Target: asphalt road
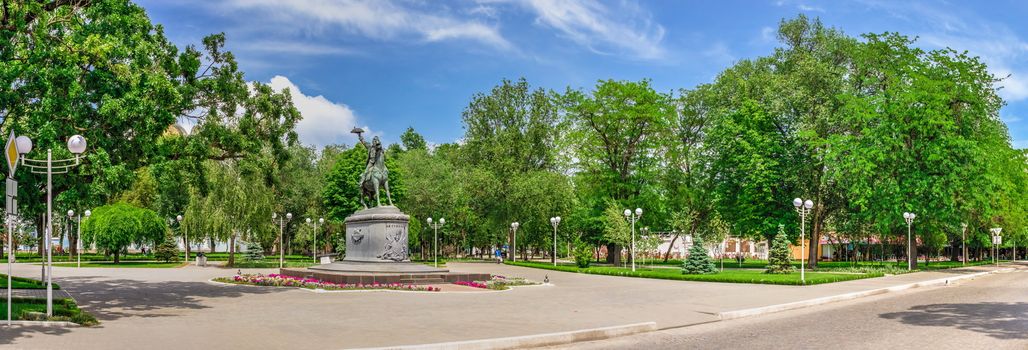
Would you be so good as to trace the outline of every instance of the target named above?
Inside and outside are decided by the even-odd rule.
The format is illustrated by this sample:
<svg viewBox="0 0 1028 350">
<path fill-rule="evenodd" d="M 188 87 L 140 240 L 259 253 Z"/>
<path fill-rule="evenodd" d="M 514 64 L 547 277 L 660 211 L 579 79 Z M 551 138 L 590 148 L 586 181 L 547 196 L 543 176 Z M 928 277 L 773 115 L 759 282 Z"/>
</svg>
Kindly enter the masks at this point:
<svg viewBox="0 0 1028 350">
<path fill-rule="evenodd" d="M 1028 349 L 1028 264 L 1019 264 L 1016 271 L 991 275 L 949 286 L 893 293 L 840 303 L 744 319 L 704 324 L 600 341 L 550 348 L 555 349 L 963 349 Z"/>
</svg>

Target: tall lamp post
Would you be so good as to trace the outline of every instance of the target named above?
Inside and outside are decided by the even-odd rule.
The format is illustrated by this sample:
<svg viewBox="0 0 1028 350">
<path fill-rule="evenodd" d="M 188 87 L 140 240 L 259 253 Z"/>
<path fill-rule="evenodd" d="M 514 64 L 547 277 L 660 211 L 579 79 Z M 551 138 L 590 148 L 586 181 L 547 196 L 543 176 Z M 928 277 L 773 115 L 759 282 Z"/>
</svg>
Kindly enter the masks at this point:
<svg viewBox="0 0 1028 350">
<path fill-rule="evenodd" d="M 440 218 L 437 222 L 433 223 L 433 219 L 430 217 L 426 219 L 428 223 L 434 230 L 433 250 L 434 250 L 433 254 L 434 266 L 438 268 L 438 228 L 443 225 L 445 225 L 445 218 Z"/>
<path fill-rule="evenodd" d="M 967 223 L 961 223 L 962 235 L 962 265 L 966 266 L 967 258 L 966 239 Z"/>
<path fill-rule="evenodd" d="M 77 268 L 81 268 L 81 252 L 82 248 L 81 239 L 81 224 L 82 216 L 80 213 L 76 218 L 74 210 L 69 210 L 67 213 L 69 219 L 75 221 L 76 225 L 76 241 L 77 263 Z M 86 210 L 84 214 L 87 219 L 91 216 L 91 210 Z"/>
<path fill-rule="evenodd" d="M 520 225 L 518 222 L 514 222 L 511 224 L 511 228 L 513 233 L 512 254 L 512 261 L 516 262 L 516 254 L 517 252 L 516 247 L 516 243 L 517 231 Z"/>
<path fill-rule="evenodd" d="M 273 213 L 272 220 L 278 219 L 280 227 L 280 235 L 278 243 L 280 247 L 280 269 L 284 267 L 284 224 L 286 221 L 290 221 L 292 217 L 292 213 L 288 213 L 283 217 L 278 217 L 277 213 Z"/>
<path fill-rule="evenodd" d="M 561 221 L 561 216 L 550 217 L 550 222 L 554 230 L 553 241 L 553 254 L 551 257 L 551 259 L 554 267 L 558 264 L 556 262 L 557 244 L 557 229 Z"/>
<path fill-rule="evenodd" d="M 995 228 L 991 228 L 990 231 L 992 235 L 992 244 L 994 249 L 993 256 L 994 264 L 998 266 L 998 261 L 997 257 L 998 253 L 998 245 L 1002 244 L 1002 235 L 1001 237 L 1002 228 L 997 227 Z"/>
<path fill-rule="evenodd" d="M 916 214 L 908 212 L 904 212 L 903 217 L 908 226 L 908 237 L 907 242 L 908 248 L 907 252 L 908 266 L 908 271 L 912 270 L 913 259 L 914 259 L 916 255 L 916 251 L 913 251 L 912 238 L 911 232 L 912 228 L 912 221 L 916 218 Z"/>
<path fill-rule="evenodd" d="M 634 212 L 626 208 L 623 213 L 626 219 L 631 222 L 631 248 L 632 272 L 636 271 L 635 244 L 635 224 L 641 216 L 643 212 L 641 208 L 636 208 Z"/>
<path fill-rule="evenodd" d="M 47 149 L 47 156 L 45 160 L 28 158 L 23 156 L 32 150 L 32 140 L 25 136 L 18 136 L 17 141 L 17 150 L 20 155 L 21 165 L 29 168 L 33 174 L 47 174 L 47 208 L 46 213 L 45 244 L 47 259 L 46 277 L 47 303 L 46 313 L 48 317 L 53 315 L 52 265 L 51 239 L 53 223 L 52 194 L 52 174 L 67 174 L 72 168 L 81 164 L 82 154 L 85 150 L 87 145 L 86 139 L 80 135 L 72 135 L 67 142 L 67 148 L 75 156 L 65 159 L 53 159 L 52 149 Z"/>
<path fill-rule="evenodd" d="M 319 224 L 324 224 L 324 218 L 320 218 L 314 222 L 313 246 L 313 252 L 314 262 L 316 263 L 318 262 L 317 253 L 317 240 L 318 230 Z M 307 223 L 310 224 L 312 223 L 312 219 L 308 217 L 306 220 Z"/>
<path fill-rule="evenodd" d="M 183 232 L 183 239 L 185 254 L 185 261 L 188 265 L 189 259 L 189 253 L 188 236 L 186 227 L 182 223 L 183 219 L 183 215 L 177 215 L 175 218 L 179 225 L 179 227 Z"/>
<path fill-rule="evenodd" d="M 801 225 L 801 235 L 800 239 L 801 245 L 801 284 L 805 284 L 805 254 L 807 254 L 805 244 L 805 228 L 806 216 L 812 211 L 813 203 L 810 199 L 804 200 L 800 198 L 794 198 L 793 204 L 800 217 Z"/>
</svg>

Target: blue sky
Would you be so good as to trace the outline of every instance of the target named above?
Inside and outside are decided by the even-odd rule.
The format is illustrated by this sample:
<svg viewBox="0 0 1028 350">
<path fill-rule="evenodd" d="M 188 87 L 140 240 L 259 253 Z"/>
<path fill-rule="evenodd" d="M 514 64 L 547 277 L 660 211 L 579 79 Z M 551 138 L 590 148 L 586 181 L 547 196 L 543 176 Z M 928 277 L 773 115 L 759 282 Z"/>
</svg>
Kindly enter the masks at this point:
<svg viewBox="0 0 1028 350">
<path fill-rule="evenodd" d="M 353 1 L 349 0 L 140 0 L 154 22 L 164 25 L 168 37 L 178 45 L 198 44 L 209 33 L 226 32 L 228 49 L 234 52 L 247 79 L 290 89 L 305 119 L 297 127 L 304 144 L 353 143 L 352 126 L 363 126 L 392 143 L 411 125 L 433 143 L 453 142 L 463 136 L 461 112 L 475 92 L 486 92 L 503 79 L 525 77 L 531 85 L 549 89 L 590 88 L 598 79 L 651 79 L 659 90 L 670 91 L 712 81 L 717 73 L 741 59 L 767 55 L 776 47 L 775 30 L 779 20 L 805 14 L 854 36 L 861 33 L 893 31 L 920 38 L 918 45 L 928 49 L 950 47 L 983 57 L 995 75 L 1006 78 L 999 93 L 1007 102 L 1000 115 L 1007 124 L 1015 147 L 1028 147 L 1028 96 L 1028 27 L 1022 20 L 1028 9 L 1026 1 L 767 1 L 688 1 L 464 0 L 460 1 L 394 0 Z"/>
</svg>

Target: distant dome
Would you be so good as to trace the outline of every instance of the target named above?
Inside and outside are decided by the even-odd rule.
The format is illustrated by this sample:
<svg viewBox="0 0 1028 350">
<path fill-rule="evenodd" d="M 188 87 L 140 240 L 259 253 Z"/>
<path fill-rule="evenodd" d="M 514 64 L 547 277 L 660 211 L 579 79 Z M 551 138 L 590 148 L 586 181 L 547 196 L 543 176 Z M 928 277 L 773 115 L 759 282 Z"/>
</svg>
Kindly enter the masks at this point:
<svg viewBox="0 0 1028 350">
<path fill-rule="evenodd" d="M 180 125 L 176 123 L 171 125 L 165 130 L 164 135 L 167 136 L 183 136 L 183 137 L 188 135 L 188 132 Z"/>
</svg>

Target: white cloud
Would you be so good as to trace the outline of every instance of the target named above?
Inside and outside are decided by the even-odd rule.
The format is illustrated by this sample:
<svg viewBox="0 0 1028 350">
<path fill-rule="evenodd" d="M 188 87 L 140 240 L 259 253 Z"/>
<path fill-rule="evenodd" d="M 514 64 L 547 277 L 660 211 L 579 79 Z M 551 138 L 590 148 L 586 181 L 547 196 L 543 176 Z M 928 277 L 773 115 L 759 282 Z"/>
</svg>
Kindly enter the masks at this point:
<svg viewBox="0 0 1028 350">
<path fill-rule="evenodd" d="M 345 104 L 334 102 L 320 95 L 316 96 L 309 96 L 304 94 L 297 85 L 284 76 L 274 76 L 270 82 L 270 86 L 277 91 L 289 89 L 294 105 L 302 115 L 302 119 L 296 127 L 300 142 L 307 145 L 315 145 L 319 148 L 329 144 L 344 143 L 352 143 L 356 141 L 356 136 L 350 133 L 353 127 L 360 125 L 355 112 Z M 367 135 L 378 136 L 382 133 L 369 131 Z M 364 130 L 369 130 L 368 126 L 363 126 Z"/>
<path fill-rule="evenodd" d="M 279 53 L 284 53 L 298 55 L 325 55 L 332 56 L 357 54 L 358 52 L 348 48 L 331 45 L 327 45 L 294 41 L 255 41 L 253 42 L 245 42 L 237 47 L 240 51 Z"/>
<path fill-rule="evenodd" d="M 222 4 L 232 9 L 246 10 L 250 9 L 263 11 L 282 23 L 300 27 L 307 26 L 316 31 L 318 26 L 344 29 L 370 38 L 382 40 L 394 40 L 412 37 L 428 42 L 448 40 L 467 40 L 479 42 L 500 49 L 511 49 L 512 45 L 500 34 L 498 28 L 475 20 L 458 18 L 442 11 L 431 11 L 419 9 L 412 6 L 402 6 L 390 0 L 343 0 L 329 1 L 307 0 L 230 0 Z"/>
<path fill-rule="evenodd" d="M 616 54 L 625 53 L 642 59 L 661 59 L 667 54 L 661 45 L 665 32 L 664 27 L 651 21 L 651 15 L 633 4 L 623 3 L 616 9 L 608 9 L 603 2 L 584 0 L 529 0 L 523 3 L 537 15 L 537 23 L 556 29 L 564 36 L 580 45 L 584 46 L 597 53 L 606 54 Z"/>
</svg>

